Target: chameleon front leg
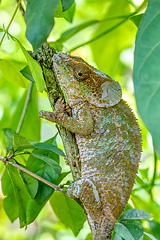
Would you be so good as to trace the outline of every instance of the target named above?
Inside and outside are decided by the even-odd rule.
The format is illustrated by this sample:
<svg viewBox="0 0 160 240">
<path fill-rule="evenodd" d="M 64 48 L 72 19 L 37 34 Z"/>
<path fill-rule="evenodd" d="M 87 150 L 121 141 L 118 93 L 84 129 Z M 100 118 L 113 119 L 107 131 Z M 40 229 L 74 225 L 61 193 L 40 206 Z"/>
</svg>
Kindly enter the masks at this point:
<svg viewBox="0 0 160 240">
<path fill-rule="evenodd" d="M 93 130 L 93 120 L 92 115 L 90 111 L 89 107 L 85 106 L 80 109 L 79 114 L 79 119 L 81 120 L 78 120 L 72 117 L 65 114 L 65 106 L 63 102 L 63 100 L 59 99 L 56 103 L 55 108 L 55 112 L 40 111 L 39 115 L 40 117 L 50 121 L 53 122 L 57 123 L 61 126 L 66 128 L 67 129 L 72 132 L 80 135 L 85 136 L 89 135 Z"/>
</svg>

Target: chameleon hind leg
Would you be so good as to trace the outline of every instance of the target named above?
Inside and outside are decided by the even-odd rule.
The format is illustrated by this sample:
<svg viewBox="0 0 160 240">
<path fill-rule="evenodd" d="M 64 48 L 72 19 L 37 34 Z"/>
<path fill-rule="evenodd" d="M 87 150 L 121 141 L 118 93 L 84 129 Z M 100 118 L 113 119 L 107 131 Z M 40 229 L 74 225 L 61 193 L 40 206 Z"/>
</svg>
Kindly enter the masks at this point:
<svg viewBox="0 0 160 240">
<path fill-rule="evenodd" d="M 87 215 L 87 217 L 91 230 L 92 230 L 93 240 L 106 240 L 106 239 L 110 240 L 111 238 L 111 234 L 116 221 L 109 208 L 105 208 L 102 204 L 100 198 L 99 193 L 94 184 L 90 179 L 80 179 L 69 186 L 67 190 L 68 196 L 69 196 L 74 199 L 78 198 L 83 206 Z"/>
<path fill-rule="evenodd" d="M 67 190 L 68 195 L 73 199 L 78 198 L 83 205 L 87 213 L 95 215 L 96 213 L 102 209 L 102 205 L 100 199 L 99 193 L 94 184 L 90 179 L 80 179 L 69 186 Z"/>
</svg>

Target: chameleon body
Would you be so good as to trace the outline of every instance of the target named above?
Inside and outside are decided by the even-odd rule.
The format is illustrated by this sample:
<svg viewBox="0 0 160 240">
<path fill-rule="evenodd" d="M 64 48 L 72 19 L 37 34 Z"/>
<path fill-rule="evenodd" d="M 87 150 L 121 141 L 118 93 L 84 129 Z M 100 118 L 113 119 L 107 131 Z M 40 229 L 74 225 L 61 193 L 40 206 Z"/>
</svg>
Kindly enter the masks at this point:
<svg viewBox="0 0 160 240">
<path fill-rule="evenodd" d="M 40 116 L 49 120 L 57 123 L 75 134 L 75 138 L 79 151 L 79 156 L 81 163 L 81 179 L 69 186 L 68 191 L 68 195 L 73 198 L 78 198 L 85 210 L 94 240 L 102 240 L 111 238 L 111 233 L 117 220 L 126 206 L 128 200 L 133 186 L 136 175 L 141 154 L 141 137 L 140 130 L 134 115 L 124 100 L 121 99 L 122 94 L 120 85 L 106 74 L 96 69 L 88 64 L 80 58 L 71 56 L 63 53 L 53 55 L 53 62 L 55 71 L 66 100 L 72 111 L 72 116 L 65 114 L 65 107 L 61 100 L 58 100 L 54 113 L 42 111 Z"/>
</svg>

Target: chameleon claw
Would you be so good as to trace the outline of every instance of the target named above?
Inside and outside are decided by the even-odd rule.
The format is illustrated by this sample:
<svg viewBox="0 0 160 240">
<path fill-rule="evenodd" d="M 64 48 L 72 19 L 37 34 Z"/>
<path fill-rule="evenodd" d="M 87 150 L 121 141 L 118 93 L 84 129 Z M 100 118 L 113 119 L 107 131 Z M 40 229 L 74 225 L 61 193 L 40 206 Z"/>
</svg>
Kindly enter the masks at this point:
<svg viewBox="0 0 160 240">
<path fill-rule="evenodd" d="M 70 115 L 68 116 L 72 116 L 72 111 L 68 103 L 65 104 L 65 108 L 66 112 Z"/>
<path fill-rule="evenodd" d="M 55 122 L 57 118 L 54 112 L 50 112 L 42 110 L 42 111 L 39 112 L 39 117 L 47 120 L 53 122 Z"/>
<path fill-rule="evenodd" d="M 43 119 L 47 118 L 44 116 L 45 111 L 43 110 L 42 109 L 39 113 L 39 117 L 41 118 L 45 118 Z"/>
<path fill-rule="evenodd" d="M 69 165 L 69 159 L 68 161 L 67 157 L 64 157 L 66 165 Z"/>
</svg>

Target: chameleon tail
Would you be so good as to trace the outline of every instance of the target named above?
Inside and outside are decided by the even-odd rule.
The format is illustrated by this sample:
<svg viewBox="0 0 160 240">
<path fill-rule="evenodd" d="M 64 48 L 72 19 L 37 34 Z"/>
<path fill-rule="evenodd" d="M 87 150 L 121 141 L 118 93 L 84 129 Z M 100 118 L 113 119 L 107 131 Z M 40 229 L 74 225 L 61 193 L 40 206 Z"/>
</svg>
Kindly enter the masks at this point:
<svg viewBox="0 0 160 240">
<path fill-rule="evenodd" d="M 114 226 L 116 222 L 116 220 L 112 214 L 108 214 L 107 212 L 106 217 L 104 213 L 95 220 L 90 217 L 90 215 L 87 215 L 88 220 L 91 230 L 93 238 L 93 240 L 110 240 L 111 238 L 112 233 Z M 97 220 L 98 218 L 98 222 Z"/>
</svg>

